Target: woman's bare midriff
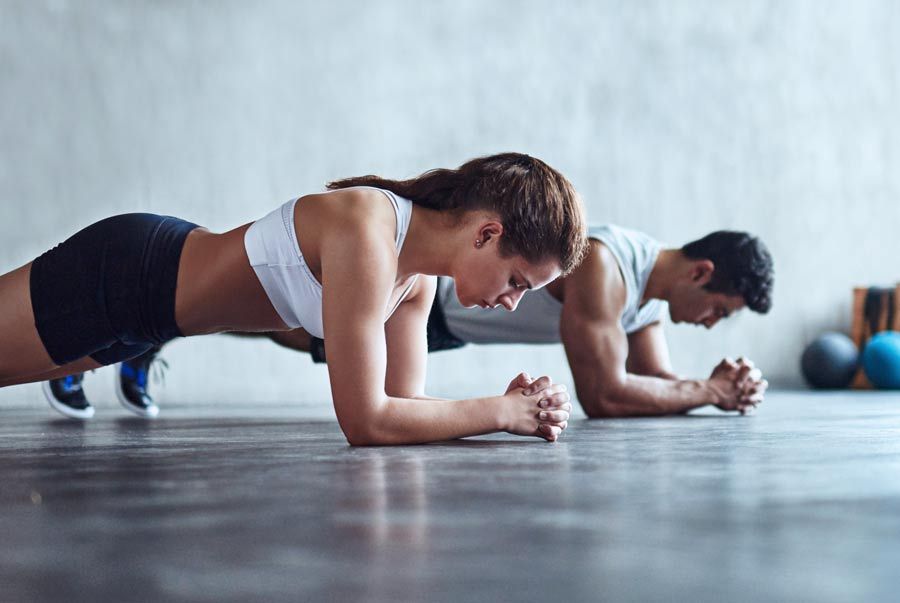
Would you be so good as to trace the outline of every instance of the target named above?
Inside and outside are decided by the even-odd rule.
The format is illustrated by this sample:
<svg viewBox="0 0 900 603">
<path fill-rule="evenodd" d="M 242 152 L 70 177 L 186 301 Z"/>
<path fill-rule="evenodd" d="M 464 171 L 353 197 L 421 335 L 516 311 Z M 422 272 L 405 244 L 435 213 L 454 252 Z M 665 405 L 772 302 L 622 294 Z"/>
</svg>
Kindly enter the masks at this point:
<svg viewBox="0 0 900 603">
<path fill-rule="evenodd" d="M 246 224 L 225 233 L 215 234 L 203 228 L 194 229 L 187 237 L 180 260 L 176 291 L 175 312 L 176 322 L 185 336 L 230 331 L 276 331 L 289 329 L 275 310 L 250 263 L 245 249 L 244 234 L 251 224 Z M 347 212 L 351 218 L 360 219 L 356 207 L 325 206 L 322 198 L 335 192 L 304 198 L 314 202 L 298 203 L 295 209 L 295 225 L 301 253 L 315 278 L 321 283 L 320 239 L 323 235 L 322 224 L 331 221 L 343 225 L 348 217 L 334 215 L 335 210 Z M 385 315 L 385 320 L 400 301 L 415 277 L 410 276 L 395 283 Z M 382 216 L 387 236 L 394 237 L 395 215 L 386 197 Z M 302 207 L 303 215 L 302 221 L 299 216 Z"/>
<path fill-rule="evenodd" d="M 217 234 L 202 228 L 195 229 L 187 236 L 180 260 L 175 303 L 175 319 L 182 333 L 187 336 L 227 331 L 263 331 L 284 330 L 288 328 L 276 312 L 249 262 L 244 245 L 244 233 L 251 224 L 246 224 L 225 233 Z"/>
</svg>

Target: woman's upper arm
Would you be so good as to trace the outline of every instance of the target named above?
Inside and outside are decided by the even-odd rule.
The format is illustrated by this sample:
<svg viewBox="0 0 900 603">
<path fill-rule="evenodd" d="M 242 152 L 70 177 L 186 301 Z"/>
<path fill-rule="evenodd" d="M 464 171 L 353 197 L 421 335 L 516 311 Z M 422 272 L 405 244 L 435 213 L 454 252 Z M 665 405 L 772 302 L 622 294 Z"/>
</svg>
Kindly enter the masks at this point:
<svg viewBox="0 0 900 603">
<path fill-rule="evenodd" d="M 387 356 L 387 370 L 385 382 L 386 395 L 397 397 L 408 398 L 424 395 L 427 361 L 427 343 L 426 330 L 428 318 L 436 289 L 436 277 L 420 275 L 406 299 L 402 302 L 386 323 L 385 329 Z"/>
<path fill-rule="evenodd" d="M 330 384 L 336 413 L 343 430 L 352 442 L 352 434 L 361 429 L 386 399 L 384 388 L 386 365 L 384 313 L 391 294 L 396 273 L 396 253 L 392 239 L 362 226 L 337 229 L 333 236 L 325 237 L 321 249 L 323 297 L 323 317 Z"/>
</svg>

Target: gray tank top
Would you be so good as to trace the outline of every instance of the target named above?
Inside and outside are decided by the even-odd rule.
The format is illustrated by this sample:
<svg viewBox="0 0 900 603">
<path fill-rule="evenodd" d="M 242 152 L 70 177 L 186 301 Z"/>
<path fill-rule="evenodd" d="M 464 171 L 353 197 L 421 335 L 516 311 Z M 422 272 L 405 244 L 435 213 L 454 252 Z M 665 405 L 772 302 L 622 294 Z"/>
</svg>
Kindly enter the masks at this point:
<svg viewBox="0 0 900 603">
<path fill-rule="evenodd" d="M 439 278 L 437 299 L 441 304 L 449 330 L 455 336 L 470 343 L 560 343 L 559 326 L 562 304 L 548 292 L 547 288 L 524 294 L 515 312 L 509 312 L 502 308 L 488 309 L 463 307 L 458 301 L 452 278 Z M 646 234 L 612 225 L 589 227 L 589 238 L 602 242 L 615 257 L 626 285 L 626 301 L 621 321 L 625 333 L 632 333 L 660 320 L 666 302 L 656 299 L 648 300 L 644 305 L 639 304 L 662 245 Z"/>
</svg>

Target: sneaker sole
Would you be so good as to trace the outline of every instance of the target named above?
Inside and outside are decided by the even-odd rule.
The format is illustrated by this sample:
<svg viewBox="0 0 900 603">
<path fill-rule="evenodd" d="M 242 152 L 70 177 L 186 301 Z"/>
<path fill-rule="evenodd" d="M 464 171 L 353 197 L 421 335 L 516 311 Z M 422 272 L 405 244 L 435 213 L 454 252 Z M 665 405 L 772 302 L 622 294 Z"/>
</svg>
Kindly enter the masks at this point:
<svg viewBox="0 0 900 603">
<path fill-rule="evenodd" d="M 74 409 L 59 402 L 52 393 L 49 380 L 42 383 L 42 390 L 46 399 L 52 408 L 61 414 L 70 418 L 85 420 L 93 418 L 95 411 L 93 405 L 83 410 Z"/>
<path fill-rule="evenodd" d="M 114 387 L 118 401 L 122 407 L 141 418 L 152 419 L 157 417 L 159 413 L 159 407 L 155 404 L 152 405 L 146 408 L 140 408 L 133 405 L 131 403 L 124 394 L 121 389 L 118 371 L 115 371 L 115 383 Z"/>
</svg>

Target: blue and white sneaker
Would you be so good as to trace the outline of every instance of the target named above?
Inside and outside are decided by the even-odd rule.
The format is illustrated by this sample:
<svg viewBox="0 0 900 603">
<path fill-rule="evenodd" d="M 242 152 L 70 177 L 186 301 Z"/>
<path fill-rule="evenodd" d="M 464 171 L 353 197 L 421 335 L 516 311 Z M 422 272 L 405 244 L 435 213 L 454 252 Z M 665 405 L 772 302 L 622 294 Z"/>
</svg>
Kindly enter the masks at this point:
<svg viewBox="0 0 900 603">
<path fill-rule="evenodd" d="M 122 406 L 133 413 L 144 418 L 155 418 L 159 413 L 159 408 L 155 403 L 148 391 L 148 378 L 151 367 L 155 362 L 162 367 L 169 368 L 165 360 L 156 358 L 161 348 L 154 347 L 142 355 L 120 363 L 116 383 L 116 394 L 119 401 Z"/>
<path fill-rule="evenodd" d="M 51 407 L 67 417 L 85 420 L 92 418 L 95 412 L 94 408 L 86 398 L 82 386 L 84 374 L 78 373 L 63 378 L 46 381 L 42 383 L 42 390 Z"/>
</svg>

